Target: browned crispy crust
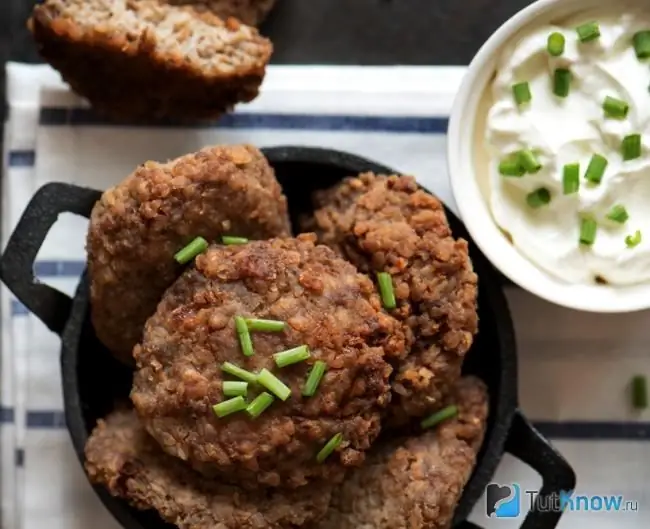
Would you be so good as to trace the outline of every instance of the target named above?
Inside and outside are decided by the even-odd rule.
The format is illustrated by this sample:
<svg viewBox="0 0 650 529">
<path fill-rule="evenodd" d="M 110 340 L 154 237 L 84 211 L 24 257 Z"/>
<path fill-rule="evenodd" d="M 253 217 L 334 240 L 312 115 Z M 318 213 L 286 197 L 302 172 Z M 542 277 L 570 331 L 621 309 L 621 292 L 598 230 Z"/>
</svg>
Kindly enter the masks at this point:
<svg viewBox="0 0 650 529">
<path fill-rule="evenodd" d="M 181 157 L 166 164 L 148 162 L 139 167 L 121 183 L 105 192 L 92 211 L 87 238 L 88 263 L 93 324 L 98 337 L 118 358 L 130 363 L 133 346 L 140 340 L 146 319 L 153 314 L 166 288 L 170 286 L 184 269 L 173 260 L 174 254 L 198 235 L 210 241 L 217 240 L 223 233 L 258 239 L 288 235 L 290 230 L 286 201 L 273 170 L 259 150 L 248 145 L 212 146 Z"/>
<path fill-rule="evenodd" d="M 171 120 L 189 121 L 214 119 L 231 110 L 236 103 L 251 101 L 257 97 L 273 48 L 270 41 L 258 35 L 256 37 L 260 52 L 253 63 L 232 73 L 207 73 L 194 66 L 182 56 L 157 52 L 155 48 L 156 36 L 146 31 L 135 36 L 94 28 L 88 31 L 70 19 L 58 18 L 46 3 L 35 7 L 28 25 L 34 37 L 39 54 L 56 69 L 75 92 L 89 100 L 95 110 L 110 119 L 134 121 Z M 223 25 L 222 21 L 207 11 L 196 15 Z M 240 25 L 234 18 L 225 22 L 231 31 L 237 31 Z"/>
<path fill-rule="evenodd" d="M 419 188 L 413 177 L 376 175 L 368 173 L 345 180 L 335 188 L 315 194 L 317 208 L 313 216 L 304 222 L 303 228 L 317 233 L 320 242 L 328 245 L 355 264 L 362 271 L 372 274 L 381 271 L 391 273 L 398 306 L 391 314 L 405 323 L 414 341 L 409 355 L 398 363 L 392 380 L 393 398 L 390 421 L 395 424 L 403 424 L 410 417 L 423 415 L 439 407 L 450 387 L 459 376 L 463 359 L 471 345 L 477 329 L 477 277 L 472 268 L 466 241 L 453 239 L 442 204 L 439 200 Z"/>
<path fill-rule="evenodd" d="M 365 453 L 379 433 L 381 412 L 391 396 L 388 381 L 391 369 L 385 358 L 386 354 L 401 354 L 404 344 L 397 321 L 381 312 L 381 304 L 371 281 L 327 247 L 313 244 L 314 235 L 303 235 L 296 239 L 275 239 L 238 246 L 215 246 L 196 258 L 195 267 L 190 269 L 166 292 L 155 315 L 148 320 L 142 344 L 133 349 L 137 365 L 131 398 L 148 431 L 168 453 L 187 461 L 198 470 L 251 488 L 261 486 L 298 487 L 320 478 L 340 482 L 346 468 L 361 464 Z M 233 378 L 222 371 L 221 366 L 226 360 L 252 372 L 273 371 L 291 390 L 291 397 L 284 402 L 278 400 L 255 421 L 243 413 L 219 419 L 214 416 L 211 406 L 223 400 L 222 381 Z M 233 320 L 237 316 L 286 321 L 285 331 L 275 333 L 253 332 L 254 356 L 243 356 Z M 329 367 L 313 398 L 301 398 L 301 391 L 314 361 L 323 360 Z M 312 354 L 305 362 L 279 369 L 272 354 L 305 344 Z M 316 460 L 316 454 L 337 432 L 344 435 L 344 443 L 321 465 Z"/>
<path fill-rule="evenodd" d="M 221 18 L 225 19 L 233 17 L 250 26 L 258 26 L 262 23 L 273 8 L 277 0 L 161 0 L 167 3 L 181 5 L 191 5 L 198 11 L 210 11 Z"/>
<path fill-rule="evenodd" d="M 147 435 L 134 411 L 114 411 L 104 420 L 99 421 L 86 445 L 86 469 L 91 482 L 104 486 L 112 495 L 126 499 L 135 507 L 144 510 L 154 509 L 165 520 L 182 529 L 294 529 L 323 516 L 328 506 L 332 485 L 321 483 L 293 491 L 245 491 L 199 475 L 179 460 L 163 453 L 157 443 Z"/>
<path fill-rule="evenodd" d="M 477 378 L 467 377 L 457 381 L 449 400 L 458 406 L 459 414 L 456 418 L 446 421 L 434 430 L 412 438 L 378 442 L 371 450 L 364 466 L 352 472 L 343 484 L 334 491 L 331 507 L 323 521 L 316 524 L 316 529 L 446 529 L 450 527 L 455 509 L 476 462 L 476 456 L 482 444 L 488 415 L 488 395 L 484 384 Z"/>
</svg>

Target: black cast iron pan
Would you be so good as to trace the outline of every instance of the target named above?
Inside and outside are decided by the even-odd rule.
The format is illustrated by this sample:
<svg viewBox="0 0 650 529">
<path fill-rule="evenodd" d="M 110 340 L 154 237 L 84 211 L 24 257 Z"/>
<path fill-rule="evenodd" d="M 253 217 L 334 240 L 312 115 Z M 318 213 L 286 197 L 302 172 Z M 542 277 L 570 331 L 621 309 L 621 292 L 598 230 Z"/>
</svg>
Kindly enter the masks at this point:
<svg viewBox="0 0 650 529">
<path fill-rule="evenodd" d="M 0 275 L 11 291 L 53 331 L 62 337 L 61 363 L 66 420 L 78 458 L 83 461 L 84 445 L 97 420 L 111 411 L 115 402 L 129 397 L 131 372 L 113 358 L 97 339 L 89 319 L 88 284 L 84 273 L 74 299 L 34 279 L 33 270 L 34 260 L 48 232 L 60 213 L 71 212 L 88 217 L 101 192 L 68 184 L 51 183 L 41 188 L 31 200 L 11 237 L 0 262 Z M 477 375 L 487 383 L 490 394 L 491 411 L 486 435 L 476 468 L 463 494 L 455 515 L 456 526 L 463 529 L 477 528 L 465 519 L 483 494 L 505 450 L 525 462 L 542 475 L 541 495 L 574 489 L 576 477 L 569 465 L 531 425 L 518 409 L 516 350 L 513 326 L 497 273 L 473 244 L 462 224 L 451 212 L 446 211 L 454 234 L 470 241 L 470 252 L 479 280 L 479 307 L 480 331 L 464 365 L 464 371 Z M 331 150 L 297 147 L 279 147 L 264 150 L 288 198 L 292 222 L 310 209 L 310 197 L 313 190 L 329 187 L 345 177 L 363 172 L 392 173 L 396 171 L 359 157 Z M 126 529 L 169 529 L 155 514 L 136 511 L 121 500 L 112 497 L 100 486 L 96 491 L 107 508 Z M 550 529 L 556 526 L 561 514 L 532 511 L 525 517 L 521 529 Z"/>
</svg>

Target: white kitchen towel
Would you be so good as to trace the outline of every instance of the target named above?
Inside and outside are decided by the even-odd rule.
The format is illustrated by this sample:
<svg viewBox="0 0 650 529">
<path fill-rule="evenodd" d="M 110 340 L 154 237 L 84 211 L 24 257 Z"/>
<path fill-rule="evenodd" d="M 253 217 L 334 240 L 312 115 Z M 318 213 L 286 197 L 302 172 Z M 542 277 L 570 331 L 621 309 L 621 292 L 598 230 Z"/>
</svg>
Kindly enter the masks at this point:
<svg viewBox="0 0 650 529">
<path fill-rule="evenodd" d="M 109 125 L 96 118 L 47 66 L 7 65 L 9 119 L 5 127 L 2 235 L 4 244 L 31 195 L 46 182 L 61 181 L 102 189 L 121 181 L 138 164 L 149 159 L 166 160 L 210 144 L 248 142 L 261 146 L 308 145 L 331 147 L 372 158 L 405 173 L 413 174 L 454 210 L 445 164 L 445 133 L 451 104 L 465 69 L 458 67 L 355 67 L 271 66 L 260 97 L 214 125 L 196 128 L 169 126 L 154 128 Z M 627 315 L 591 315 L 554 306 L 516 288 L 507 289 L 515 323 L 519 348 L 520 401 L 526 414 L 553 439 L 578 473 L 577 494 L 621 497 L 638 504 L 638 511 L 567 511 L 560 525 L 562 529 L 605 528 L 641 529 L 650 525 L 650 495 L 647 484 L 650 473 L 650 412 L 634 413 L 629 406 L 628 383 L 633 374 L 650 374 L 650 312 Z M 1 423 L 2 529 L 118 529 L 87 483 L 73 452 L 63 421 L 57 338 L 4 289 L 2 293 Z M 63 214 L 40 251 L 35 271 L 43 281 L 72 294 L 83 265 L 86 220 Z M 523 491 L 540 487 L 538 474 L 508 455 L 497 470 L 496 482 L 520 483 Z M 480 501 L 470 519 L 485 528 L 518 527 L 522 519 L 487 519 L 484 501 Z"/>
</svg>

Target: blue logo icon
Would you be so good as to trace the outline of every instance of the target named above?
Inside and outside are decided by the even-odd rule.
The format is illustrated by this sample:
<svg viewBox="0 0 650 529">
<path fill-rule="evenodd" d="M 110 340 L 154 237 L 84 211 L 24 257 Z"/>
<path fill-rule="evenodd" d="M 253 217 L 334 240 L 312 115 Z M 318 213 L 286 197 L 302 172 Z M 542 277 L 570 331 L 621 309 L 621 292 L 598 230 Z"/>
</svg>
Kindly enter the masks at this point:
<svg viewBox="0 0 650 529">
<path fill-rule="evenodd" d="M 519 484 L 501 485 L 494 483 L 490 483 L 487 488 L 486 499 L 486 513 L 489 518 L 493 515 L 497 518 L 515 518 L 519 516 L 521 508 L 520 503 L 520 488 Z"/>
</svg>

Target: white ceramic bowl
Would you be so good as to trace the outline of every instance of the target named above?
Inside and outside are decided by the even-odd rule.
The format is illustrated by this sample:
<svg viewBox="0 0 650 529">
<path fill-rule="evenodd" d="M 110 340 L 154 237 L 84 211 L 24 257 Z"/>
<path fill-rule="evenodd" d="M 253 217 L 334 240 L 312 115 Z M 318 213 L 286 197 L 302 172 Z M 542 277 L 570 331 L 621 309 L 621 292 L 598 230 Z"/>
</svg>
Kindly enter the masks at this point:
<svg viewBox="0 0 650 529">
<path fill-rule="evenodd" d="M 540 297 L 557 304 L 579 310 L 604 313 L 627 312 L 650 308 L 650 283 L 624 287 L 616 287 L 605 285 L 575 285 L 564 282 L 539 268 L 520 253 L 508 240 L 497 226 L 490 212 L 485 195 L 481 191 L 475 167 L 477 127 L 481 121 L 479 105 L 495 74 L 496 62 L 503 47 L 524 30 L 536 27 L 577 15 L 584 11 L 600 7 L 611 9 L 612 0 L 539 0 L 519 12 L 501 26 L 481 48 L 472 61 L 454 102 L 448 130 L 448 166 L 453 194 L 462 218 L 474 241 L 496 268 L 515 283 Z M 626 3 L 618 1 L 622 13 Z M 638 8 L 640 0 L 629 4 Z"/>
</svg>

